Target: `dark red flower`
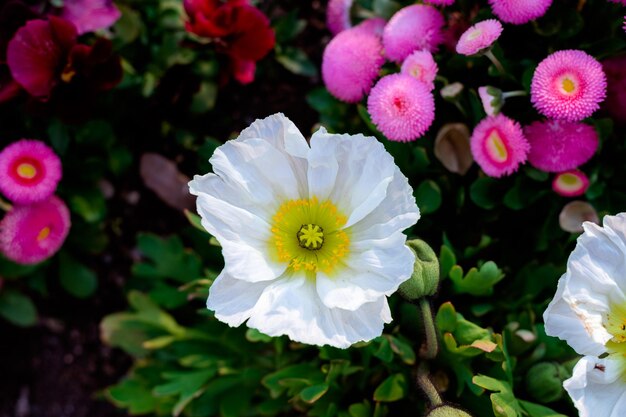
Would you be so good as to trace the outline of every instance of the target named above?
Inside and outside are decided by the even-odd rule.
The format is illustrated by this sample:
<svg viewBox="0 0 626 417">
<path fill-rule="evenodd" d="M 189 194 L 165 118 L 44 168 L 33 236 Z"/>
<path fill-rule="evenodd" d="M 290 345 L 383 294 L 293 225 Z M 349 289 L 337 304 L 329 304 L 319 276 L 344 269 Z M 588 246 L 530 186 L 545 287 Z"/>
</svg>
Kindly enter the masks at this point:
<svg viewBox="0 0 626 417">
<path fill-rule="evenodd" d="M 607 78 L 607 96 L 603 106 L 612 117 L 617 121 L 621 123 L 626 123 L 626 55 L 608 58 L 602 62 L 603 68 Z"/>
<path fill-rule="evenodd" d="M 15 32 L 29 20 L 36 18 L 38 16 L 25 4 L 18 0 L 10 0 L 3 3 L 0 1 L 0 64 L 5 62 L 6 56 L 6 49 L 10 39 L 14 36 Z"/>
</svg>

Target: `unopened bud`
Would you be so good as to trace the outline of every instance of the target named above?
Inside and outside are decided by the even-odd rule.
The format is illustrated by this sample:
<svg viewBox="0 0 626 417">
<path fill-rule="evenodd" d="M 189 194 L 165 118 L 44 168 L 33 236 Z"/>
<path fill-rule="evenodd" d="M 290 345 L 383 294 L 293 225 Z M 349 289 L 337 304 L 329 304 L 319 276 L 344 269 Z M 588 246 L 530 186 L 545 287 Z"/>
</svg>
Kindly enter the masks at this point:
<svg viewBox="0 0 626 417">
<path fill-rule="evenodd" d="M 478 88 L 478 93 L 485 111 L 488 116 L 492 116 L 497 115 L 500 111 L 504 103 L 504 99 L 503 95 L 502 90 L 491 86 L 484 86 Z"/>
<path fill-rule="evenodd" d="M 541 403 L 547 403 L 559 400 L 563 395 L 563 381 L 571 376 L 567 369 L 558 363 L 550 362 L 544 362 L 533 365 L 526 374 L 526 387 L 529 394 L 536 400 Z"/>
<path fill-rule="evenodd" d="M 449 405 L 442 405 L 430 411 L 425 417 L 472 417 L 470 414 L 460 409 L 455 408 Z"/>
<path fill-rule="evenodd" d="M 410 301 L 415 301 L 423 297 L 434 295 L 437 290 L 439 282 L 439 262 L 437 256 L 430 246 L 425 242 L 419 239 L 407 241 L 407 246 L 414 252 L 415 256 L 414 269 L 413 273 L 409 279 L 400 285 L 399 290 L 400 295 Z"/>
<path fill-rule="evenodd" d="M 463 84 L 459 82 L 455 82 L 449 84 L 442 88 L 441 87 L 440 93 L 443 98 L 448 101 L 454 102 L 458 100 L 464 88 Z"/>
</svg>

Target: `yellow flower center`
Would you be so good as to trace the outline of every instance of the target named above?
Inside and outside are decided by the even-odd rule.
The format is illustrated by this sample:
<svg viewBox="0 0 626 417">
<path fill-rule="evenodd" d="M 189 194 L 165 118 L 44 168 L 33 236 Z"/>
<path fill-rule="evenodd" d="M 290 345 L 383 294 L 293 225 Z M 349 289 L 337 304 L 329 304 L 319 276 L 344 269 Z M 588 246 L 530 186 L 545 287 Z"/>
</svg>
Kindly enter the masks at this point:
<svg viewBox="0 0 626 417">
<path fill-rule="evenodd" d="M 576 86 L 574 82 L 570 79 L 566 77 L 567 78 L 564 78 L 562 82 L 562 86 L 563 90 L 567 92 L 567 93 L 571 93 L 575 90 Z"/>
<path fill-rule="evenodd" d="M 17 167 L 17 174 L 21 177 L 27 179 L 31 179 L 35 177 L 37 173 L 37 169 L 34 165 L 30 163 L 24 162 L 25 163 L 20 163 Z"/>
<path fill-rule="evenodd" d="M 49 227 L 44 227 L 39 233 L 37 237 L 37 241 L 41 241 L 45 239 L 49 236 L 50 232 L 51 231 Z"/>
<path fill-rule="evenodd" d="M 507 160 L 508 156 L 508 151 L 505 144 L 497 130 L 494 129 L 488 136 L 486 141 L 486 145 L 489 155 L 497 162 L 503 162 Z"/>
<path fill-rule="evenodd" d="M 612 304 L 609 312 L 606 316 L 603 324 L 606 329 L 613 337 L 606 345 L 609 353 L 619 353 L 626 356 L 626 307 L 623 307 L 617 304 Z"/>
<path fill-rule="evenodd" d="M 421 79 L 423 71 L 421 67 L 422 66 L 416 65 L 415 66 L 411 68 L 410 73 L 413 77 L 420 79 Z"/>
<path fill-rule="evenodd" d="M 473 31 L 469 33 L 468 38 L 468 40 L 474 40 L 481 36 L 482 34 L 482 30 L 480 29 L 474 29 Z"/>
<path fill-rule="evenodd" d="M 570 173 L 566 173 L 558 176 L 557 182 L 560 188 L 567 191 L 575 191 L 579 189 L 583 186 L 583 182 L 577 175 Z"/>
<path fill-rule="evenodd" d="M 272 219 L 270 245 L 271 251 L 278 261 L 288 263 L 288 268 L 293 271 L 322 271 L 327 274 L 332 274 L 340 265 L 349 252 L 350 239 L 347 231 L 342 228 L 348 220 L 331 201 L 320 201 L 314 197 L 309 199 L 289 200 L 280 205 Z"/>
</svg>

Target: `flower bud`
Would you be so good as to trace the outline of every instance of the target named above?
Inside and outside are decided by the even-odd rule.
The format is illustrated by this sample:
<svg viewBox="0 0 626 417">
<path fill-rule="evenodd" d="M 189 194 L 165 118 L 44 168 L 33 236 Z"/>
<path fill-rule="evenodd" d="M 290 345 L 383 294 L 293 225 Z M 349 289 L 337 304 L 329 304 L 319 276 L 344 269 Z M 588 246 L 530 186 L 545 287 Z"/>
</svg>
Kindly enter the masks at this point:
<svg viewBox="0 0 626 417">
<path fill-rule="evenodd" d="M 408 280 L 401 284 L 398 290 L 401 296 L 410 301 L 415 301 L 423 297 L 433 295 L 437 290 L 439 282 L 439 262 L 437 256 L 430 246 L 425 242 L 419 239 L 407 241 L 407 246 L 415 253 L 414 272 Z"/>
<path fill-rule="evenodd" d="M 470 414 L 462 410 L 453 407 L 449 405 L 442 405 L 430 411 L 425 417 L 472 417 Z"/>
<path fill-rule="evenodd" d="M 442 97 L 446 100 L 451 102 L 455 102 L 460 99 L 460 96 L 464 88 L 463 84 L 459 82 L 455 82 L 445 86 L 445 87 L 441 88 L 440 93 Z"/>
<path fill-rule="evenodd" d="M 529 394 L 536 400 L 541 403 L 547 403 L 559 400 L 563 394 L 563 381 L 571 376 L 567 369 L 558 363 L 550 362 L 541 362 L 530 368 L 526 375 L 526 387 Z"/>
<path fill-rule="evenodd" d="M 504 103 L 504 99 L 503 94 L 501 90 L 495 87 L 489 86 L 483 86 L 478 89 L 479 96 L 481 100 L 483 107 L 485 111 L 488 116 L 492 116 L 497 115 L 500 111 Z"/>
</svg>

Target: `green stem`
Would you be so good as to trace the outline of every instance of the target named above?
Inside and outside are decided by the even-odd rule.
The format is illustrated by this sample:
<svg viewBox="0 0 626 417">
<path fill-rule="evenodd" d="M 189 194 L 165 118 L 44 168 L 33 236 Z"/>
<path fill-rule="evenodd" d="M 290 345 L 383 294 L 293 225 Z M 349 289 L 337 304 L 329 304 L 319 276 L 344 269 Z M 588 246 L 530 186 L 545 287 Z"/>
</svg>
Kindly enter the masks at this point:
<svg viewBox="0 0 626 417">
<path fill-rule="evenodd" d="M 457 108 L 462 114 L 466 119 L 468 116 L 465 110 L 459 102 L 458 100 L 453 102 L 455 103 L 454 104 Z"/>
<path fill-rule="evenodd" d="M 434 322 L 429 300 L 424 297 L 419 300 L 419 305 L 422 315 L 422 320 L 424 324 L 425 339 L 426 349 L 420 352 L 420 356 L 425 359 L 432 359 L 437 356 L 438 348 L 437 333 Z"/>
<path fill-rule="evenodd" d="M 426 361 L 422 361 L 418 366 L 417 375 L 417 383 L 420 388 L 426 395 L 433 408 L 442 404 L 442 400 L 437 390 L 430 379 L 428 365 Z"/>
<path fill-rule="evenodd" d="M 505 99 L 512 97 L 521 96 L 527 96 L 527 92 L 524 90 L 515 90 L 517 91 L 504 92 L 501 96 Z"/>
<path fill-rule="evenodd" d="M 500 75 L 505 75 L 506 71 L 501 63 L 495 56 L 492 52 L 491 50 L 490 50 L 485 53 L 485 55 L 496 67 L 500 73 Z"/>
</svg>

